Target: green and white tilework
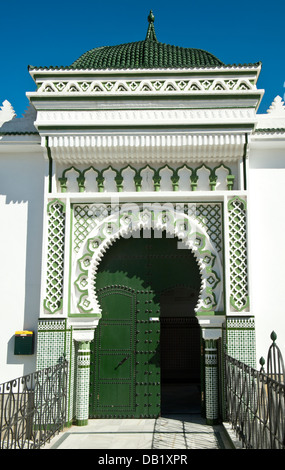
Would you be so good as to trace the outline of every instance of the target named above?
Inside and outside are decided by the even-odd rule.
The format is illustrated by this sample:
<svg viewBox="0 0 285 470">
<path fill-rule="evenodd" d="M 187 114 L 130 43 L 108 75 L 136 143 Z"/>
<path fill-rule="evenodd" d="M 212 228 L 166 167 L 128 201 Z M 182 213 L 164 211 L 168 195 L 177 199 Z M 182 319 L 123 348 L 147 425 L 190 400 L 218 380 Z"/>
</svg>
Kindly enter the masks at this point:
<svg viewBox="0 0 285 470">
<path fill-rule="evenodd" d="M 254 368 L 256 367 L 256 352 L 255 329 L 255 321 L 253 317 L 232 317 L 226 319 L 227 354 L 250 366 Z"/>
<path fill-rule="evenodd" d="M 76 390 L 75 383 L 75 357 L 76 353 L 72 336 L 72 329 L 67 327 L 67 320 L 53 320 L 49 319 L 45 320 L 39 320 L 38 326 L 37 345 L 37 371 L 56 364 L 66 357 L 69 366 L 68 371 L 67 396 L 67 422 L 71 423 L 75 415 L 74 407 L 76 402 L 75 399 Z"/>
<path fill-rule="evenodd" d="M 205 340 L 205 390 L 206 412 L 206 419 L 208 424 L 214 424 L 218 421 L 219 415 L 218 387 L 218 359 L 217 340 Z"/>
<path fill-rule="evenodd" d="M 77 357 L 77 389 L 76 412 L 76 421 L 77 425 L 85 425 L 88 423 L 89 407 L 90 380 L 90 342 L 80 342 L 79 345 Z"/>
</svg>

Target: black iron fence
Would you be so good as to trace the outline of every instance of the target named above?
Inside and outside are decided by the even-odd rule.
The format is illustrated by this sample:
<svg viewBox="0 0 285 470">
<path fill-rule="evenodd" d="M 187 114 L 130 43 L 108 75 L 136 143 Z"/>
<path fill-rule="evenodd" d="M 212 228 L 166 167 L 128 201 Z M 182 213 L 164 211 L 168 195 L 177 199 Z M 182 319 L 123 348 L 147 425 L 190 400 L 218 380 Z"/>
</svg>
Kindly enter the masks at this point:
<svg viewBox="0 0 285 470">
<path fill-rule="evenodd" d="M 39 448 L 64 427 L 66 419 L 67 377 L 67 363 L 64 359 L 62 362 L 54 366 L 46 368 L 16 379 L 0 384 L 0 449 L 32 449 Z"/>
<path fill-rule="evenodd" d="M 227 409 L 227 418 L 241 441 L 243 447 L 249 449 L 285 449 L 285 398 L 284 365 L 281 352 L 275 341 L 277 337 L 273 331 L 271 335 L 272 343 L 268 352 L 266 371 L 264 370 L 265 362 L 264 358 L 260 359 L 261 370 L 259 371 L 231 357 L 226 354 L 225 361 L 226 395 Z"/>
</svg>

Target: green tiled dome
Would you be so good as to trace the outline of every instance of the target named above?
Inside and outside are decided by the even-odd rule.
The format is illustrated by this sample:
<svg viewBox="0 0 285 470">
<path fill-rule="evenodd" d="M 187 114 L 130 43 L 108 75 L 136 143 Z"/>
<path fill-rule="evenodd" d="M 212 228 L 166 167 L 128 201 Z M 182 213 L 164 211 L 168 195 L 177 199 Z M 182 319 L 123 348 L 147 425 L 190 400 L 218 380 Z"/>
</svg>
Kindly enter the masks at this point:
<svg viewBox="0 0 285 470">
<path fill-rule="evenodd" d="M 153 25 L 154 17 L 151 11 L 148 18 L 149 24 L 146 39 L 142 41 L 135 42 L 112 46 L 99 47 L 88 51 L 78 58 L 70 67 L 76 69 L 142 69 L 165 68 L 213 67 L 225 65 L 211 53 L 199 49 L 178 47 L 158 42 Z"/>
</svg>

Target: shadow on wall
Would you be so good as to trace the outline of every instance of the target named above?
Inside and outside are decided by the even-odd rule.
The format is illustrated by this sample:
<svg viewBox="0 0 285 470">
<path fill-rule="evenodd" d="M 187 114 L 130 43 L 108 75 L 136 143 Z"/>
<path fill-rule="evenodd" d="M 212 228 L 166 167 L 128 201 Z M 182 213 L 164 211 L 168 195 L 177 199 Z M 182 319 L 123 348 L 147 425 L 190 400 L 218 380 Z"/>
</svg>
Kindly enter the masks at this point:
<svg viewBox="0 0 285 470">
<path fill-rule="evenodd" d="M 1 160 L 0 186 L 1 190 L 0 211 L 7 222 L 3 224 L 4 230 L 0 236 L 4 245 L 4 250 L 12 250 L 10 263 L 6 257 L 5 270 L 7 277 L 7 288 L 1 303 L 6 309 L 6 318 L 5 337 L 1 334 L 1 338 L 7 345 L 7 354 L 6 363 L 23 365 L 23 376 L 36 370 L 36 349 L 32 355 L 14 355 L 14 332 L 20 330 L 33 330 L 36 334 L 40 307 L 40 296 L 43 218 L 45 164 L 43 155 L 39 153 L 11 154 Z"/>
</svg>

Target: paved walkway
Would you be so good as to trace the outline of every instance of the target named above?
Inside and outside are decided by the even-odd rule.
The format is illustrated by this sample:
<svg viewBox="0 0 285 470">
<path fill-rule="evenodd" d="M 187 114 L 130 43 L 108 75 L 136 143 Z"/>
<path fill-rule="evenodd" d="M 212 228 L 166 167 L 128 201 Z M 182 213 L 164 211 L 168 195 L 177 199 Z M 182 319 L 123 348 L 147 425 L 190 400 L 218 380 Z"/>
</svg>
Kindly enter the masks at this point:
<svg viewBox="0 0 285 470">
<path fill-rule="evenodd" d="M 210 426 L 206 424 L 204 419 L 198 414 L 171 414 L 155 419 L 90 419 L 88 425 L 81 427 L 73 426 L 65 430 L 51 440 L 43 449 L 123 449 L 166 449 L 170 450 L 177 449 L 230 449 L 232 446 L 227 433 L 222 425 Z"/>
</svg>

